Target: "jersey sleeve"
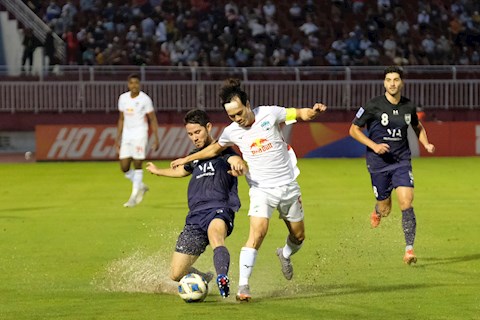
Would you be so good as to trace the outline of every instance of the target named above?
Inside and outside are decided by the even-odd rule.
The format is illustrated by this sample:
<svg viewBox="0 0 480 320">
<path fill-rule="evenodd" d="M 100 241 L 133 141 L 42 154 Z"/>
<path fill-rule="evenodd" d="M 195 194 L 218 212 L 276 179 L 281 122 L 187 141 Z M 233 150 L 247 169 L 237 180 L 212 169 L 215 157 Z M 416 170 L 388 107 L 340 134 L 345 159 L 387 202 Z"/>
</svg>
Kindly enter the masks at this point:
<svg viewBox="0 0 480 320">
<path fill-rule="evenodd" d="M 275 117 L 277 123 L 281 123 L 286 122 L 287 118 L 287 109 L 283 107 L 279 106 L 271 106 L 267 108 L 269 108 L 269 112 Z"/>
<path fill-rule="evenodd" d="M 218 144 L 222 147 L 229 146 L 233 146 L 233 142 L 231 140 L 231 133 L 230 126 L 227 126 L 223 131 L 218 139 Z"/>
<path fill-rule="evenodd" d="M 367 103 L 364 108 L 361 106 L 357 112 L 355 117 L 352 123 L 360 127 L 364 127 L 368 121 L 372 116 L 371 107 L 369 103 Z"/>
<path fill-rule="evenodd" d="M 413 127 L 417 127 L 419 123 L 419 120 L 418 115 L 416 111 L 416 107 L 415 107 L 412 112 L 411 117 L 411 126 Z"/>
</svg>

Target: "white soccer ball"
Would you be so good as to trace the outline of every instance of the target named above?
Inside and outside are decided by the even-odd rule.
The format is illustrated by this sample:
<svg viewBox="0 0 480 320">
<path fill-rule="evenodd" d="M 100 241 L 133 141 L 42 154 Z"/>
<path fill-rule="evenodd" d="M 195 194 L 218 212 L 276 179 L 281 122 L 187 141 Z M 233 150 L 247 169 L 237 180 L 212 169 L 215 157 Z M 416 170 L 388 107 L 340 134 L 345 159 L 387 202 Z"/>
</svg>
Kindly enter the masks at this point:
<svg viewBox="0 0 480 320">
<path fill-rule="evenodd" d="M 179 281 L 178 290 L 180 296 L 184 301 L 188 303 L 195 302 L 202 302 L 206 297 L 208 293 L 208 284 L 206 280 L 201 276 L 195 273 L 191 273 L 186 275 Z"/>
</svg>

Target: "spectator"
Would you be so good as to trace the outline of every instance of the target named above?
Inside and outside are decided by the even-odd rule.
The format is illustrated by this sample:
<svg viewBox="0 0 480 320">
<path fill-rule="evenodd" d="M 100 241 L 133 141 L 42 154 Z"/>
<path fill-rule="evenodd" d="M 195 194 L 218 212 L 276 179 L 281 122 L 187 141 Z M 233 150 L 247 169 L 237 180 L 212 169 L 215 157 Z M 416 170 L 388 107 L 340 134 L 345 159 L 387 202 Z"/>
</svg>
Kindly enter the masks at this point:
<svg viewBox="0 0 480 320">
<path fill-rule="evenodd" d="M 435 61 L 435 46 L 436 48 L 435 42 L 432 38 L 431 34 L 427 34 L 423 40 L 422 39 L 421 45 L 425 53 L 430 64 L 433 64 Z"/>
<path fill-rule="evenodd" d="M 275 3 L 274 5 L 271 0 L 267 0 L 265 4 L 262 8 L 263 13 L 266 19 L 271 18 L 275 17 L 276 9 Z"/>
<path fill-rule="evenodd" d="M 450 64 L 450 58 L 452 49 L 450 43 L 450 42 L 443 34 L 436 42 L 436 58 L 438 63 L 443 64 Z"/>
<path fill-rule="evenodd" d="M 353 0 L 352 3 L 352 10 L 355 15 L 359 15 L 359 14 L 363 13 L 365 4 L 365 0 Z"/>
<path fill-rule="evenodd" d="M 46 13 L 44 17 L 44 19 L 47 23 L 51 21 L 60 17 L 62 11 L 60 7 L 57 5 L 55 1 L 51 1 L 47 8 L 46 9 Z"/>
<path fill-rule="evenodd" d="M 141 22 L 141 26 L 142 38 L 143 38 L 148 42 L 150 42 L 154 35 L 156 30 L 156 25 L 153 19 L 149 15 L 145 17 L 144 17 L 142 21 Z"/>
<path fill-rule="evenodd" d="M 417 19 L 418 26 L 420 31 L 423 32 L 429 27 L 430 21 L 430 15 L 426 12 L 428 11 L 423 10 L 418 14 Z"/>
<path fill-rule="evenodd" d="M 66 43 L 67 63 L 71 65 L 78 64 L 79 44 L 78 40 L 76 36 L 76 32 L 75 34 L 71 28 L 64 34 L 63 39 L 64 39 Z"/>
<path fill-rule="evenodd" d="M 44 66 L 46 74 L 52 69 L 51 66 L 52 66 L 56 63 L 55 58 L 55 44 L 53 34 L 54 33 L 50 30 L 47 34 L 44 43 Z"/>
<path fill-rule="evenodd" d="M 377 9 L 379 14 L 382 15 L 386 12 L 390 10 L 391 6 L 391 4 L 390 0 L 377 0 Z"/>
<path fill-rule="evenodd" d="M 312 65 L 314 56 L 312 51 L 308 45 L 304 45 L 302 49 L 300 50 L 299 55 L 299 59 L 298 64 L 304 66 L 308 66 Z"/>
<path fill-rule="evenodd" d="M 383 45 L 384 53 L 385 55 L 393 60 L 393 59 L 396 55 L 396 51 L 397 45 L 393 35 L 391 35 L 384 41 Z"/>
<path fill-rule="evenodd" d="M 303 14 L 302 9 L 298 3 L 296 2 L 295 1 L 289 9 L 289 14 L 290 18 L 294 23 L 297 27 L 301 21 L 303 20 Z"/>
<path fill-rule="evenodd" d="M 318 27 L 313 23 L 313 20 L 311 15 L 307 15 L 306 18 L 306 22 L 299 28 L 306 36 L 310 35 L 310 34 L 318 31 Z"/>
<path fill-rule="evenodd" d="M 407 20 L 404 17 L 398 21 L 397 22 L 395 26 L 396 31 L 398 36 L 400 37 L 404 37 L 408 36 L 408 31 L 409 33 L 410 26 Z"/>
<path fill-rule="evenodd" d="M 378 50 L 375 47 L 371 46 L 372 47 L 368 47 L 365 51 L 365 56 L 367 59 L 367 65 L 378 65 L 380 64 L 379 60 L 380 58 L 380 54 Z"/>
<path fill-rule="evenodd" d="M 33 71 L 33 54 L 37 46 L 36 39 L 31 29 L 25 29 L 24 35 L 22 43 L 23 47 L 22 62 L 22 69 L 26 74 L 34 72 Z M 26 64 L 28 60 L 29 67 L 28 69 L 26 65 Z"/>
</svg>

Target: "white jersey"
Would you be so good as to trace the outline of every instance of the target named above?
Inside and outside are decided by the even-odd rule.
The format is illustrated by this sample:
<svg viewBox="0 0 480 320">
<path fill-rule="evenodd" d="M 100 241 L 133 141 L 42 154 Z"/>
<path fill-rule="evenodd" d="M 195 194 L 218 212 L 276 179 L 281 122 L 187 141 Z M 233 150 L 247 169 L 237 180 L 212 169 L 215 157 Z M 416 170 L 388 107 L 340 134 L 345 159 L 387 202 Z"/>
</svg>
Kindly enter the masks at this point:
<svg viewBox="0 0 480 320">
<path fill-rule="evenodd" d="M 255 121 L 251 127 L 241 127 L 235 121 L 223 130 L 218 142 L 222 146 L 230 146 L 234 144 L 238 146 L 243 156 L 243 159 L 248 163 L 249 171 L 246 176 L 248 185 L 263 188 L 267 188 L 276 187 L 288 184 L 296 179 L 299 173 L 293 152 L 289 153 L 287 144 L 284 140 L 280 128 L 279 124 L 286 121 L 286 109 L 278 106 L 260 106 L 252 110 L 255 115 Z"/>
<path fill-rule="evenodd" d="M 130 91 L 128 91 L 120 95 L 118 102 L 118 110 L 124 114 L 124 122 L 122 136 L 122 140 L 142 139 L 148 137 L 148 125 L 146 117 L 147 114 L 154 111 L 152 100 L 148 95 L 141 91 L 137 97 L 133 98 L 132 99 Z"/>
</svg>

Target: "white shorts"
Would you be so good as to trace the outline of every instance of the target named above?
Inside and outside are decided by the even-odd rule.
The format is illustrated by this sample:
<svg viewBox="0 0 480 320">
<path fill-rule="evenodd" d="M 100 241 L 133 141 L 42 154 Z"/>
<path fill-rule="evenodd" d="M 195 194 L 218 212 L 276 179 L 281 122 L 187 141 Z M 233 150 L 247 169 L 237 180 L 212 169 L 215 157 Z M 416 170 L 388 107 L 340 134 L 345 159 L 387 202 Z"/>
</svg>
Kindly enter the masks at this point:
<svg viewBox="0 0 480 320">
<path fill-rule="evenodd" d="M 271 218 L 274 210 L 278 208 L 279 214 L 279 218 L 292 222 L 304 221 L 304 213 L 302 204 L 300 187 L 296 181 L 294 181 L 284 186 L 269 188 L 265 188 L 251 187 L 249 192 L 250 198 L 250 207 L 248 215 L 254 217 Z"/>
<path fill-rule="evenodd" d="M 147 142 L 147 138 L 140 139 L 122 140 L 119 155 L 119 159 L 132 158 L 136 160 L 145 160 Z"/>
</svg>

